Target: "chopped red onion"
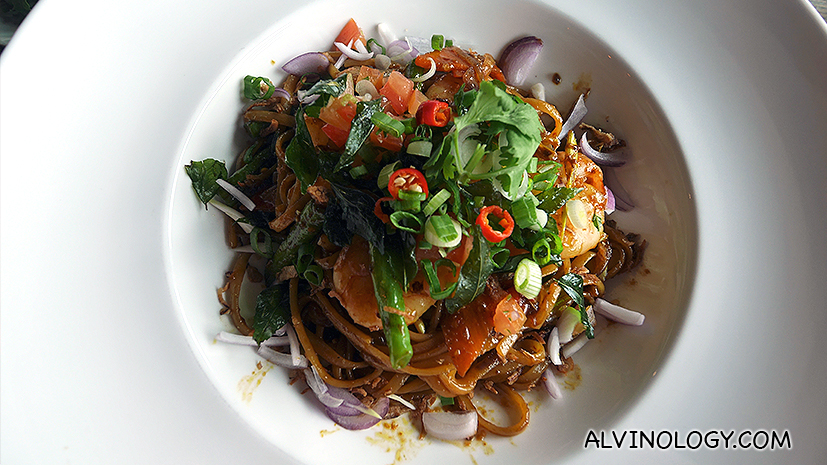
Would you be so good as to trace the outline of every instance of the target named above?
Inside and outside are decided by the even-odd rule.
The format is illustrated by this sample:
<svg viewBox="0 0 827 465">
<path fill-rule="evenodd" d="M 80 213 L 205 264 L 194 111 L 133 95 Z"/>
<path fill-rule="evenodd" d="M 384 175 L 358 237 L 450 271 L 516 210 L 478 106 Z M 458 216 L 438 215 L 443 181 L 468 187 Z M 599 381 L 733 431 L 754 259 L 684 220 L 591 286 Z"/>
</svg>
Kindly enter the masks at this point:
<svg viewBox="0 0 827 465">
<path fill-rule="evenodd" d="M 340 42 L 334 42 L 334 46 L 340 50 L 342 54 L 354 60 L 360 61 L 364 61 L 369 59 L 373 57 L 373 52 L 368 52 L 365 48 L 365 53 L 352 49 L 352 43 L 347 45 Z M 361 43 L 360 40 L 356 42 Z"/>
<path fill-rule="evenodd" d="M 508 83 L 515 86 L 519 86 L 523 84 L 534 65 L 543 47 L 543 43 L 541 39 L 533 36 L 527 36 L 514 41 L 506 46 L 498 63 Z"/>
<path fill-rule="evenodd" d="M 299 355 L 298 363 L 294 362 L 294 357 L 290 354 L 279 352 L 274 350 L 269 347 L 263 345 L 258 348 L 257 353 L 261 356 L 275 365 L 287 368 L 306 368 L 308 365 L 307 360 L 303 355 Z"/>
<path fill-rule="evenodd" d="M 290 351 L 294 365 L 298 365 L 303 357 L 300 352 L 300 345 L 296 331 L 290 323 L 285 323 L 284 328 L 286 331 L 289 343 Z M 305 364 L 306 367 L 306 361 Z"/>
<path fill-rule="evenodd" d="M 551 359 L 552 363 L 557 366 L 561 366 L 563 364 L 562 360 L 560 356 L 560 348 L 559 329 L 555 326 L 551 331 L 547 343 L 547 350 Z"/>
<path fill-rule="evenodd" d="M 300 55 L 290 60 L 281 67 L 286 72 L 293 75 L 302 76 L 308 74 L 319 74 L 324 72 L 328 67 L 330 62 L 327 56 L 320 52 L 309 52 Z"/>
<path fill-rule="evenodd" d="M 576 324 L 580 322 L 580 314 L 575 310 L 569 310 L 568 308 L 563 310 L 562 314 L 556 323 L 556 327 L 559 328 L 559 342 L 561 345 L 565 345 L 573 339 L 572 335 Z"/>
<path fill-rule="evenodd" d="M 615 170 L 611 169 L 603 169 L 604 179 L 604 185 L 611 190 L 613 197 L 615 200 L 615 209 L 622 211 L 629 211 L 635 207 L 628 192 L 624 189 L 616 175 Z"/>
<path fill-rule="evenodd" d="M 255 210 L 255 203 L 247 196 L 236 187 L 230 183 L 223 179 L 218 178 L 220 179 L 216 179 L 216 183 L 242 204 L 249 211 Z"/>
<path fill-rule="evenodd" d="M 478 424 L 478 417 L 476 411 L 455 412 L 442 412 L 424 412 L 422 419 L 422 423 L 427 434 L 436 438 L 444 440 L 462 440 L 476 435 Z"/>
<path fill-rule="evenodd" d="M 246 336 L 225 331 L 221 331 L 215 336 L 216 341 L 232 344 L 256 347 L 259 345 L 252 336 Z M 272 336 L 260 344 L 270 347 L 287 346 L 289 342 L 287 337 Z"/>
<path fill-rule="evenodd" d="M 331 386 L 324 382 L 313 365 L 311 367 L 304 370 L 306 382 L 321 403 L 333 413 L 339 415 L 350 416 L 364 414 L 378 418 L 380 418 L 379 414 L 372 409 L 366 407 L 348 390 Z"/>
<path fill-rule="evenodd" d="M 541 83 L 536 83 L 531 86 L 530 90 L 533 97 L 539 100 L 545 101 L 545 86 Z"/>
<path fill-rule="evenodd" d="M 604 209 L 606 215 L 610 214 L 615 211 L 616 205 L 616 201 L 613 193 L 609 187 L 604 185 L 606 193 L 607 199 L 606 207 Z"/>
<path fill-rule="evenodd" d="M 212 205 L 220 211 L 224 213 L 239 225 L 246 233 L 250 234 L 253 230 L 254 226 L 248 223 L 244 222 L 240 222 L 239 220 L 244 219 L 244 215 L 232 208 L 213 198 L 208 203 Z"/>
<path fill-rule="evenodd" d="M 337 413 L 332 408 L 326 408 L 325 413 L 335 422 L 342 427 L 349 430 L 361 430 L 369 428 L 377 424 L 389 411 L 389 399 L 386 397 L 381 397 L 376 403 L 373 410 L 376 415 L 362 413 L 357 415 L 344 415 Z"/>
<path fill-rule="evenodd" d="M 389 399 L 394 400 L 398 402 L 408 408 L 412 410 L 416 410 L 416 406 L 415 406 L 411 403 L 400 396 L 396 394 L 391 394 L 387 396 Z"/>
<path fill-rule="evenodd" d="M 568 344 L 563 347 L 561 353 L 564 358 L 569 358 L 583 347 L 589 340 L 585 332 L 583 332 L 575 338 Z"/>
<path fill-rule="evenodd" d="M 618 167 L 626 164 L 625 153 L 619 152 L 605 153 L 607 152 L 600 152 L 591 147 L 588 141 L 586 132 L 580 137 L 580 147 L 583 153 L 598 165 L 609 167 Z"/>
<path fill-rule="evenodd" d="M 567 120 L 562 124 L 561 131 L 558 137 L 558 139 L 562 141 L 568 133 L 571 130 L 579 124 L 588 111 L 585 105 L 583 93 L 578 98 L 578 99 Z"/>
<path fill-rule="evenodd" d="M 645 315 L 635 311 L 627 309 L 618 305 L 609 302 L 601 298 L 597 298 L 593 307 L 596 312 L 612 320 L 628 325 L 641 326 L 645 320 Z"/>
<path fill-rule="evenodd" d="M 414 82 L 423 82 L 433 77 L 436 71 L 436 63 L 432 58 L 428 57 L 428 59 L 430 62 L 430 69 L 424 74 L 420 76 L 409 79 Z"/>
<path fill-rule="evenodd" d="M 419 53 L 413 46 L 407 38 L 394 41 L 387 46 L 387 54 L 393 62 L 398 62 L 406 64 L 415 58 Z"/>
<path fill-rule="evenodd" d="M 555 374 L 553 368 L 548 368 L 544 373 L 543 378 L 544 386 L 549 394 L 553 399 L 560 399 L 562 396 L 562 392 L 557 382 Z"/>
</svg>

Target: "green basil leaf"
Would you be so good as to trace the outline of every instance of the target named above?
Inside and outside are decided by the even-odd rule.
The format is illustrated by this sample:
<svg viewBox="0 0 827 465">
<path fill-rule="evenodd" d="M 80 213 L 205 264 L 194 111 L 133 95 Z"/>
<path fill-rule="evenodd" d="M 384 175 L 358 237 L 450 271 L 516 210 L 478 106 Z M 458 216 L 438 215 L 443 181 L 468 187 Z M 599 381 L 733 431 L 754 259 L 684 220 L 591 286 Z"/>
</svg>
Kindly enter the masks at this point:
<svg viewBox="0 0 827 465">
<path fill-rule="evenodd" d="M 569 200 L 578 194 L 583 188 L 553 187 L 540 193 L 537 197 L 540 202 L 538 207 L 544 210 L 550 214 L 552 214 L 561 208 Z"/>
<path fill-rule="evenodd" d="M 351 123 L 351 129 L 345 144 L 344 150 L 333 170 L 336 171 L 349 166 L 355 159 L 357 153 L 369 136 L 375 126 L 372 118 L 374 114 L 381 111 L 381 100 L 376 100 L 358 103 L 356 115 Z"/>
<path fill-rule="evenodd" d="M 227 179 L 228 173 L 224 162 L 213 159 L 207 159 L 200 161 L 191 161 L 190 164 L 185 166 L 185 171 L 192 181 L 192 185 L 198 197 L 205 205 L 222 189 L 216 182 L 217 179 Z"/>
<path fill-rule="evenodd" d="M 295 130 L 295 134 L 285 151 L 285 156 L 286 164 L 292 169 L 300 183 L 302 193 L 306 192 L 307 188 L 314 183 L 319 173 L 319 159 L 311 140 L 310 135 L 304 120 L 304 111 L 301 107 L 296 113 L 295 118 L 296 123 Z"/>
<path fill-rule="evenodd" d="M 472 230 L 473 236 L 473 246 L 467 259 L 461 269 L 456 290 L 453 296 L 445 300 L 445 306 L 449 313 L 453 313 L 472 301 L 484 291 L 487 279 L 493 271 L 494 264 L 490 256 L 490 247 L 488 241 L 483 237 L 479 226 L 475 225 Z"/>
<path fill-rule="evenodd" d="M 256 298 L 254 323 L 253 326 L 253 338 L 259 344 L 273 335 L 275 331 L 282 327 L 290 321 L 289 285 L 286 281 L 266 287 Z"/>
<path fill-rule="evenodd" d="M 580 315 L 581 322 L 584 326 L 587 337 L 590 339 L 594 337 L 594 329 L 588 317 L 583 291 L 583 276 L 573 273 L 568 273 L 558 278 L 557 283 L 561 288 L 577 305 Z"/>
</svg>

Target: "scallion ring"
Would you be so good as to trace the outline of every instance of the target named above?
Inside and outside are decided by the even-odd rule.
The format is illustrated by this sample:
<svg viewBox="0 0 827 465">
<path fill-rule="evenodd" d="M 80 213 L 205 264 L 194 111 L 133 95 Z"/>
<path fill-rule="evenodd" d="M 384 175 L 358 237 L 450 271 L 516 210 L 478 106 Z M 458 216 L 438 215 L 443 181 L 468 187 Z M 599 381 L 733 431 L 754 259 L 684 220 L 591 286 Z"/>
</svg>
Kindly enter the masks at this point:
<svg viewBox="0 0 827 465">
<path fill-rule="evenodd" d="M 534 299 L 538 296 L 542 286 L 542 272 L 540 267 L 537 262 L 526 258 L 521 261 L 518 265 L 514 275 L 514 286 L 517 291 L 524 296 L 530 299 Z"/>
<path fill-rule="evenodd" d="M 398 229 L 414 233 L 420 233 L 422 229 L 422 220 L 416 215 L 407 211 L 396 211 L 390 215 L 390 222 Z"/>
<path fill-rule="evenodd" d="M 424 234 L 424 239 L 430 243 L 438 247 L 444 247 L 448 248 L 458 246 L 462 239 L 462 231 L 459 222 L 447 215 L 431 215 L 425 223 Z"/>
<path fill-rule="evenodd" d="M 422 210 L 425 215 L 429 216 L 436 212 L 450 197 L 451 195 L 447 189 L 443 188 L 438 192 L 434 195 L 431 198 Z"/>
<path fill-rule="evenodd" d="M 422 260 L 422 266 L 428 281 L 431 298 L 435 300 L 442 300 L 451 296 L 455 290 L 457 286 L 456 282 L 453 283 L 444 290 L 441 288 L 441 284 L 438 278 L 438 274 L 436 270 L 439 266 L 445 266 L 450 267 L 452 274 L 456 275 L 456 265 L 452 261 L 443 258 L 436 261 L 435 263 L 427 259 Z"/>
</svg>

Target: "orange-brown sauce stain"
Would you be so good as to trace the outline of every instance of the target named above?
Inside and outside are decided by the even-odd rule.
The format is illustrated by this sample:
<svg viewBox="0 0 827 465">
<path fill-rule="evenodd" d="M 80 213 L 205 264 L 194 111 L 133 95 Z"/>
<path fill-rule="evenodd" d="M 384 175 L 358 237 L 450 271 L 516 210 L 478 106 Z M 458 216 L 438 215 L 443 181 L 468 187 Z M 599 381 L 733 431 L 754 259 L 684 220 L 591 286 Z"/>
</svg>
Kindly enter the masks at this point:
<svg viewBox="0 0 827 465">
<path fill-rule="evenodd" d="M 252 371 L 250 375 L 244 376 L 239 382 L 237 388 L 241 394 L 242 400 L 248 403 L 251 402 L 253 394 L 258 386 L 259 386 L 266 375 L 275 365 L 265 362 L 264 364 L 260 361 L 256 363 L 256 368 Z"/>
<path fill-rule="evenodd" d="M 572 89 L 576 92 L 582 94 L 588 95 L 591 89 L 592 82 L 592 78 L 590 74 L 586 73 L 582 73 L 578 78 L 572 85 Z"/>
<path fill-rule="evenodd" d="M 374 435 L 366 438 L 367 442 L 373 445 L 383 448 L 386 452 L 394 454 L 394 459 L 391 464 L 400 464 L 415 457 L 419 449 L 428 443 L 428 441 L 419 439 L 419 432 L 411 422 L 408 415 L 403 415 L 393 419 L 383 421 L 373 428 L 377 430 Z"/>
<path fill-rule="evenodd" d="M 579 386 L 582 382 L 581 369 L 578 364 L 573 364 L 573 368 L 567 372 L 563 381 L 562 387 L 569 390 L 573 390 Z"/>
</svg>

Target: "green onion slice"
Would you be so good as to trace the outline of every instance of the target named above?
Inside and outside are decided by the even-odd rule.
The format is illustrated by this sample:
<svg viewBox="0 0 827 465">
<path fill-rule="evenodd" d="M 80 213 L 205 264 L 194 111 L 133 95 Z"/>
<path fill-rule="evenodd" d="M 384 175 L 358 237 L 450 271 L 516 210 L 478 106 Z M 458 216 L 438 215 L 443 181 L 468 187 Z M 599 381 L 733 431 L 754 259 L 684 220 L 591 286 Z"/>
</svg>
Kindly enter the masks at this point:
<svg viewBox="0 0 827 465">
<path fill-rule="evenodd" d="M 442 35 L 436 34 L 432 36 L 431 41 L 431 45 L 434 50 L 441 50 L 444 46 L 444 36 Z"/>
<path fill-rule="evenodd" d="M 552 247 L 549 243 L 547 239 L 543 238 L 534 243 L 532 247 L 531 254 L 533 260 L 540 266 L 544 266 L 550 262 L 552 257 Z"/>
<path fill-rule="evenodd" d="M 426 157 L 430 157 L 433 145 L 430 141 L 424 140 L 419 140 L 417 141 L 413 141 L 409 143 L 406 149 L 407 153 L 418 156 Z"/>
<path fill-rule="evenodd" d="M 307 242 L 302 244 L 298 247 L 296 263 L 296 270 L 299 275 L 301 275 L 305 272 L 315 259 L 315 251 L 316 245 L 312 242 Z"/>
<path fill-rule="evenodd" d="M 457 286 L 456 282 L 453 283 L 444 290 L 441 289 L 441 286 L 436 269 L 441 266 L 449 266 L 453 274 L 456 274 L 456 265 L 450 260 L 444 258 L 436 261 L 435 263 L 428 259 L 422 260 L 422 267 L 425 272 L 429 287 L 431 297 L 435 300 L 442 300 L 451 296 L 455 290 Z"/>
<path fill-rule="evenodd" d="M 390 215 L 390 222 L 398 229 L 414 233 L 420 233 L 422 229 L 422 220 L 416 215 L 407 211 L 396 211 Z"/>
<path fill-rule="evenodd" d="M 450 197 L 451 195 L 447 189 L 443 188 L 438 192 L 434 195 L 431 198 L 422 210 L 425 215 L 429 216 L 436 212 Z"/>
<path fill-rule="evenodd" d="M 254 227 L 250 233 L 250 244 L 253 250 L 259 255 L 267 258 L 271 258 L 275 252 L 275 248 L 273 247 L 272 238 L 266 230 L 256 227 Z M 263 233 L 264 239 L 263 245 L 259 241 L 259 235 Z"/>
<path fill-rule="evenodd" d="M 526 258 L 521 261 L 518 265 L 514 275 L 514 286 L 517 291 L 524 296 L 530 299 L 534 299 L 538 296 L 542 286 L 542 274 L 540 266 L 534 261 Z"/>
<path fill-rule="evenodd" d="M 392 163 L 384 166 L 380 171 L 377 178 L 377 186 L 381 189 L 385 191 L 387 190 L 390 177 L 397 169 L 400 164 L 399 160 Z"/>
<path fill-rule="evenodd" d="M 397 120 L 382 112 L 376 112 L 371 116 L 371 120 L 378 129 L 395 137 L 399 137 L 403 135 L 405 130 L 405 126 L 401 121 Z"/>
<path fill-rule="evenodd" d="M 304 279 L 310 283 L 315 286 L 320 286 L 324 277 L 324 272 L 320 265 L 314 263 L 308 266 L 302 275 Z"/>
<path fill-rule="evenodd" d="M 253 100 L 267 99 L 267 98 L 271 97 L 275 90 L 275 87 L 269 79 L 265 77 L 257 77 L 248 75 L 243 80 L 243 91 L 244 97 Z"/>
<path fill-rule="evenodd" d="M 439 247 L 446 247 L 448 248 L 458 246 L 462 239 L 462 232 L 460 223 L 447 215 L 431 215 L 425 223 L 424 235 L 424 239 L 433 245 Z"/>
</svg>

